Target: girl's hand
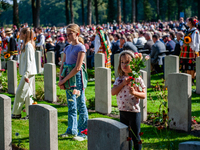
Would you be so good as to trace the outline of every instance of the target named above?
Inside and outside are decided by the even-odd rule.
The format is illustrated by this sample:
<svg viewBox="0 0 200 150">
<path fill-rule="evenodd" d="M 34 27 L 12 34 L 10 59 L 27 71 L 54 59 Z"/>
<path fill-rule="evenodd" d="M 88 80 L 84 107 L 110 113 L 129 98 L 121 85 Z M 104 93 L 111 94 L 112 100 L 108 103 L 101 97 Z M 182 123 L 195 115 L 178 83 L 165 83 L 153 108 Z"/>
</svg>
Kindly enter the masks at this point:
<svg viewBox="0 0 200 150">
<path fill-rule="evenodd" d="M 29 79 L 27 78 L 25 78 L 25 82 L 29 83 Z"/>
<path fill-rule="evenodd" d="M 65 83 L 64 79 L 63 79 L 59 81 L 58 86 L 60 86 L 64 84 Z"/>
<path fill-rule="evenodd" d="M 63 85 L 58 86 L 61 87 L 59 88 L 65 90 L 65 86 Z"/>
<path fill-rule="evenodd" d="M 122 83 L 123 83 L 124 86 L 128 84 L 129 84 L 131 79 L 130 80 L 128 76 L 127 78 L 124 79 Z"/>
<path fill-rule="evenodd" d="M 129 93 L 132 95 L 135 95 L 135 91 L 136 92 L 134 87 L 130 87 Z"/>
</svg>

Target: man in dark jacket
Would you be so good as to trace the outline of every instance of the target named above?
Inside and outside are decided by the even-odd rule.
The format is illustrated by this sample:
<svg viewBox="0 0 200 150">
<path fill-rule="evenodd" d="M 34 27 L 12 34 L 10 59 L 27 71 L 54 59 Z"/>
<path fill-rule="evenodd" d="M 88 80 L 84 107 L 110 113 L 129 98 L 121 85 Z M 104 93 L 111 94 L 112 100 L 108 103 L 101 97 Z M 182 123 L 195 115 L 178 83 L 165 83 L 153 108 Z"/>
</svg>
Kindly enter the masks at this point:
<svg viewBox="0 0 200 150">
<path fill-rule="evenodd" d="M 132 50 L 134 52 L 138 52 L 138 50 L 136 46 L 131 42 L 127 42 L 126 37 L 121 37 L 120 40 L 120 47 L 121 51 L 124 50 Z"/>
<path fill-rule="evenodd" d="M 171 54 L 174 55 L 179 56 L 180 54 L 181 49 L 180 46 L 180 42 L 184 35 L 183 32 L 179 31 L 176 36 L 177 36 L 177 40 L 178 42 L 176 44 L 174 52 Z"/>
<path fill-rule="evenodd" d="M 154 43 L 153 44 L 152 36 L 150 32 L 146 32 L 145 34 L 145 38 L 147 41 L 144 46 L 144 49 L 148 49 L 150 51 L 145 53 L 149 54 L 151 53 L 151 51 L 152 47 Z"/>
<path fill-rule="evenodd" d="M 61 60 L 62 62 L 61 57 L 61 53 L 62 53 L 64 49 L 66 44 L 65 45 L 64 38 L 65 37 L 61 37 L 60 36 L 59 41 L 56 45 L 55 48 L 54 52 L 55 50 L 55 58 L 56 62 L 55 60 L 56 64 L 56 65 L 60 65 Z"/>
<path fill-rule="evenodd" d="M 119 49 L 120 43 L 120 35 L 119 34 L 115 34 L 114 36 L 114 40 L 116 40 L 112 43 L 111 52 L 112 50 L 111 60 L 111 64 L 114 65 L 114 55 L 120 52 L 120 47 Z"/>
<path fill-rule="evenodd" d="M 152 46 L 151 55 L 150 53 L 151 58 L 151 62 L 152 68 L 153 68 L 157 71 L 159 71 L 158 61 L 160 60 L 160 62 L 162 58 L 159 58 L 159 54 L 160 55 L 164 57 L 166 55 L 162 52 L 166 51 L 166 47 L 165 47 L 164 43 L 163 43 L 159 40 L 159 36 L 156 34 L 154 35 L 153 36 L 154 45 Z"/>
</svg>

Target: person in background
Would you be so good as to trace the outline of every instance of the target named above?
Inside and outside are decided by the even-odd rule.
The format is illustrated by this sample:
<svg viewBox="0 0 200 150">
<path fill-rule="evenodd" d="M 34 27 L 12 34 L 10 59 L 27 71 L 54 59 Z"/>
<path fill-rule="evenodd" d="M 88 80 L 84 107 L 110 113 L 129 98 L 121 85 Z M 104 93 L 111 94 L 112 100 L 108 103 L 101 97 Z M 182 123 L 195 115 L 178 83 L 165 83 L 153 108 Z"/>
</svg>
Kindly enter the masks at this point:
<svg viewBox="0 0 200 150">
<path fill-rule="evenodd" d="M 139 37 L 137 41 L 136 45 L 143 45 L 144 46 L 147 41 L 146 40 L 144 36 L 144 35 L 143 31 L 139 31 Z"/>
<path fill-rule="evenodd" d="M 126 37 L 122 36 L 120 39 L 120 51 L 127 50 L 132 50 L 134 52 L 138 52 L 138 50 L 136 46 L 131 42 L 127 42 Z"/>
<path fill-rule="evenodd" d="M 56 62 L 55 60 L 56 64 L 57 65 L 61 65 L 62 64 L 61 55 L 62 54 L 64 49 L 66 46 L 64 37 L 60 37 L 59 40 L 60 41 L 56 44 L 55 48 L 54 52 L 55 50 L 55 56 Z"/>
<path fill-rule="evenodd" d="M 23 28 L 20 32 L 20 39 L 24 41 L 24 43 L 23 47 L 21 51 L 20 60 L 19 72 L 22 77 L 20 81 L 19 85 L 17 89 L 13 106 L 12 115 L 12 119 L 20 119 L 21 117 L 21 112 L 24 104 L 25 102 L 25 109 L 27 116 L 21 119 L 29 119 L 29 105 L 32 105 L 33 101 L 31 97 L 29 96 L 33 95 L 33 90 L 32 83 L 34 79 L 34 75 L 37 74 L 35 58 L 35 45 L 33 37 L 34 37 L 34 31 L 29 28 Z"/>
<path fill-rule="evenodd" d="M 146 54 L 150 54 L 151 52 L 152 47 L 154 43 L 153 44 L 152 35 L 150 32 L 146 32 L 145 34 L 145 38 L 147 42 L 145 43 L 144 48 L 144 49 L 148 49 L 150 51 Z"/>
<path fill-rule="evenodd" d="M 55 47 L 55 46 L 51 37 L 50 37 L 46 39 L 46 48 L 47 52 L 52 51 L 54 51 Z"/>
<path fill-rule="evenodd" d="M 174 55 L 179 56 L 180 54 L 181 49 L 180 44 L 181 40 L 184 36 L 183 32 L 181 31 L 179 31 L 176 35 L 178 43 L 177 41 L 174 52 L 171 54 Z"/>
<path fill-rule="evenodd" d="M 165 44 L 166 48 L 167 51 L 168 49 L 170 54 L 171 53 L 174 51 L 176 43 L 172 40 L 171 39 L 169 35 L 165 35 L 164 37 L 163 35 L 163 40 Z"/>
</svg>

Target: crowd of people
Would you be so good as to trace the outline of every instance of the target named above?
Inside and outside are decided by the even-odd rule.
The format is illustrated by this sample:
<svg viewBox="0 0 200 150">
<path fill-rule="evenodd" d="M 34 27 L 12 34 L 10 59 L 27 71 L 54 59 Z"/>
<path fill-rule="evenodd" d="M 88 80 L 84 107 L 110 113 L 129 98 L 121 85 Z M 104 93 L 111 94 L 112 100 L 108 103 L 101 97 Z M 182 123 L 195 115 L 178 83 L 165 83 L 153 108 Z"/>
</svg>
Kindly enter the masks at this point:
<svg viewBox="0 0 200 150">
<path fill-rule="evenodd" d="M 68 127 L 66 131 L 61 137 L 66 137 L 73 134 L 75 140 L 82 141 L 88 138 L 81 133 L 87 128 L 88 113 L 85 103 L 85 97 L 84 90 L 87 85 L 86 71 L 84 60 L 87 56 L 87 68 L 94 68 L 94 53 L 105 53 L 105 67 L 110 68 L 114 63 L 114 55 L 120 52 L 119 74 L 119 78 L 117 78 L 112 89 L 112 95 L 117 95 L 117 101 L 120 112 L 120 121 L 132 128 L 135 135 L 131 135 L 133 140 L 135 149 L 141 149 L 141 145 L 138 145 L 140 126 L 140 120 L 139 99 L 145 99 L 145 86 L 143 81 L 140 77 L 136 79 L 141 85 L 142 91 L 138 91 L 137 88 L 129 87 L 130 81 L 128 74 L 132 71 L 128 65 L 132 58 L 133 59 L 136 52 L 147 53 L 151 58 L 151 69 L 152 73 L 156 73 L 164 71 L 163 67 L 165 62 L 165 55 L 175 55 L 180 57 L 180 65 L 181 71 L 192 75 L 193 84 L 195 79 L 195 58 L 199 56 L 200 46 L 199 24 L 197 17 L 192 17 L 185 20 L 182 18 L 177 22 L 161 22 L 161 19 L 157 22 L 124 24 L 117 25 L 116 23 L 110 24 L 80 26 L 73 24 L 63 27 L 47 27 L 29 28 L 27 23 L 23 24 L 18 30 L 14 24 L 13 29 L 9 28 L 0 28 L 1 35 L 0 39 L 1 43 L 1 51 L 10 54 L 9 60 L 18 60 L 20 67 L 19 71 L 22 76 L 15 98 L 12 114 L 12 119 L 17 119 L 21 118 L 21 110 L 24 103 L 26 108 L 27 116 L 23 119 L 29 119 L 28 107 L 33 102 L 30 96 L 32 93 L 32 86 L 33 76 L 37 73 L 35 63 L 35 55 L 34 50 L 42 51 L 41 61 L 43 66 L 46 61 L 46 53 L 49 51 L 54 51 L 56 65 L 60 65 L 60 73 L 58 86 L 62 89 L 66 91 L 68 106 Z M 77 108 L 79 112 L 79 120 L 77 123 Z M 60 59 L 63 52 L 63 60 Z M 124 105 L 125 101 L 128 104 Z M 131 142 L 129 147 L 132 147 Z M 130 95 L 127 97 L 126 93 Z"/>
</svg>

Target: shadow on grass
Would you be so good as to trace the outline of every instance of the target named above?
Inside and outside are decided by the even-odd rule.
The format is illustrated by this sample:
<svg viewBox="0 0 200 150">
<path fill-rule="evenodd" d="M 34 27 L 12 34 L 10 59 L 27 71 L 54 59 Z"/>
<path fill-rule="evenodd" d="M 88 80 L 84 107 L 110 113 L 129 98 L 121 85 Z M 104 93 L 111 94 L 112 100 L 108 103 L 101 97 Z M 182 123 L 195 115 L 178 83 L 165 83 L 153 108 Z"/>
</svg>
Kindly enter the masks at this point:
<svg viewBox="0 0 200 150">
<path fill-rule="evenodd" d="M 15 137 L 17 138 L 12 138 L 12 143 L 18 143 L 19 141 L 19 139 L 22 143 L 26 143 L 29 142 L 29 137 L 19 138 Z"/>
<path fill-rule="evenodd" d="M 200 117 L 200 111 L 192 111 L 192 116 Z"/>
</svg>

